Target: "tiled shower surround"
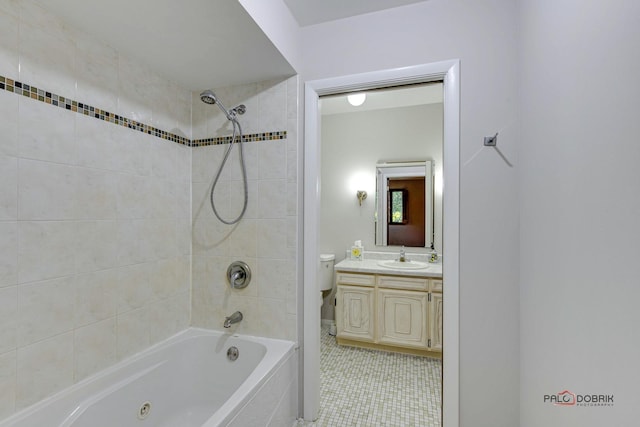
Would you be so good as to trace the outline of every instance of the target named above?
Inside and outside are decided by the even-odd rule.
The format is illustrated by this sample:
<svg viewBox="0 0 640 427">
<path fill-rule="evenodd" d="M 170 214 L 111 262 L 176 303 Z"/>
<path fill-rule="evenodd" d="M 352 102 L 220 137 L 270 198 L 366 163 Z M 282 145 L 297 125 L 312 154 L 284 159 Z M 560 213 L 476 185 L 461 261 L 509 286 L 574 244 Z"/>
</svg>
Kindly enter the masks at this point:
<svg viewBox="0 0 640 427">
<path fill-rule="evenodd" d="M 237 225 L 225 225 L 215 218 L 209 202 L 209 189 L 228 144 L 192 148 L 192 218 L 193 224 L 192 247 L 192 285 L 193 299 L 192 325 L 219 329 L 224 318 L 239 309 L 244 314 L 243 322 L 233 326 L 238 332 L 278 338 L 296 339 L 296 320 L 297 168 L 296 130 L 297 116 L 297 77 L 281 82 L 264 82 L 216 90 L 217 96 L 230 106 L 245 104 L 248 112 L 239 118 L 245 133 L 258 134 L 269 129 L 287 129 L 287 138 L 243 144 L 248 184 L 248 205 L 243 220 Z M 218 211 L 225 220 L 235 219 L 241 211 L 244 197 L 241 171 L 239 165 L 239 146 L 234 146 L 214 194 Z M 210 136 L 231 134 L 231 125 L 216 106 L 205 104 L 194 93 L 193 116 L 193 136 L 195 141 Z M 243 290 L 231 290 L 226 279 L 227 266 L 235 260 L 244 260 L 252 271 L 252 283 Z"/>
<path fill-rule="evenodd" d="M 245 219 L 236 227 L 224 227 L 212 219 L 205 196 L 231 132 L 215 106 L 203 105 L 198 97 L 97 40 L 68 26 L 29 0 L 0 0 L 0 75 L 6 78 L 0 92 L 0 419 L 86 377 L 191 325 L 220 329 L 223 317 L 238 309 L 246 315 L 237 330 L 258 335 L 296 339 L 295 295 L 297 90 L 297 78 L 215 90 L 226 105 L 247 104 L 247 114 L 239 119 L 250 142 L 245 144 L 251 198 Z M 237 158 L 231 158 L 216 196 L 225 216 L 232 217 L 242 197 Z M 243 292 L 231 293 L 221 274 L 235 258 L 247 261 L 255 274 L 252 284 Z M 47 93 L 108 113 L 99 117 L 46 103 Z M 44 93 L 42 100 L 7 90 L 7 80 L 35 87 Z M 104 119 L 117 116 L 130 123 Z"/>
</svg>

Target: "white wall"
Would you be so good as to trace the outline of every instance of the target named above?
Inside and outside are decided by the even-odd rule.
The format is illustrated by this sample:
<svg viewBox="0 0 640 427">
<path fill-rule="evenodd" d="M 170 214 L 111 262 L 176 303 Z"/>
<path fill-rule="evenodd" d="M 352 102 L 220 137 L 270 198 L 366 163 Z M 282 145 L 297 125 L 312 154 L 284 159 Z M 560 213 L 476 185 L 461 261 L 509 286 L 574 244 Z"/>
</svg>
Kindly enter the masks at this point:
<svg viewBox="0 0 640 427">
<path fill-rule="evenodd" d="M 640 102 L 640 55 L 639 2 L 632 0 L 578 3 L 570 1 L 523 0 L 520 17 L 522 36 L 520 63 L 522 125 L 521 214 L 521 426 L 628 426 L 637 424 L 637 403 L 640 399 L 640 345 L 637 328 L 640 323 L 639 299 L 640 253 L 638 220 L 640 212 L 640 143 Z M 544 403 L 543 396 L 566 390 L 584 394 L 614 394 L 614 408 L 559 407 Z"/>
<path fill-rule="evenodd" d="M 434 0 L 414 5 L 303 28 L 303 79 L 310 80 L 457 58 L 461 59 L 461 155 L 460 388 L 461 426 L 513 426 L 519 424 L 519 355 L 518 226 L 517 169 L 509 167 L 494 150 L 483 147 L 483 137 L 500 132 L 499 143 L 501 150 L 517 168 L 516 136 L 517 132 L 517 4 L 508 0 L 465 1 L 461 0 Z M 487 393 L 489 387 L 499 393 Z"/>
</svg>

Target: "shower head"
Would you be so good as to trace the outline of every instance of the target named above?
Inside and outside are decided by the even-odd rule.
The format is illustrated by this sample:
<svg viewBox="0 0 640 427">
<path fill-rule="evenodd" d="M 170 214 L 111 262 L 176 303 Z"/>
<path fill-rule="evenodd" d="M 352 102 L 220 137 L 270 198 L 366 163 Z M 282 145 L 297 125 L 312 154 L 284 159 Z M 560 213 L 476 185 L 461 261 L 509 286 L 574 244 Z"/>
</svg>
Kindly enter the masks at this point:
<svg viewBox="0 0 640 427">
<path fill-rule="evenodd" d="M 218 100 L 216 96 L 215 93 L 210 90 L 205 90 L 200 94 L 200 98 L 204 103 L 211 104 L 215 104 L 219 101 Z"/>
<path fill-rule="evenodd" d="M 235 111 L 232 115 L 224 106 L 219 100 L 213 91 L 209 90 L 204 90 L 200 95 L 201 100 L 205 103 L 210 105 L 217 104 L 217 105 L 225 115 L 228 120 L 232 121 L 235 116 Z"/>
<path fill-rule="evenodd" d="M 217 104 L 228 120 L 233 121 L 237 114 L 244 114 L 247 108 L 242 104 L 228 111 L 220 101 L 212 90 L 204 90 L 200 95 L 200 99 L 205 103 L 210 105 Z"/>
</svg>

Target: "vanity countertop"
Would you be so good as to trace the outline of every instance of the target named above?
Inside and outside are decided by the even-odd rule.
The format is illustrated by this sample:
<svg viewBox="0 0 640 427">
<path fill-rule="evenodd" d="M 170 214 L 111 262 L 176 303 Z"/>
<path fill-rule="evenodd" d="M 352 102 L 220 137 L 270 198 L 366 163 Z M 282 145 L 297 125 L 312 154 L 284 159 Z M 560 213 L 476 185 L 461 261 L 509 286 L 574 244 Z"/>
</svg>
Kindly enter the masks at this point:
<svg viewBox="0 0 640 427">
<path fill-rule="evenodd" d="M 345 259 L 335 265 L 335 271 L 341 271 L 363 273 L 392 275 L 411 276 L 435 278 L 442 278 L 442 265 L 440 262 L 434 263 L 429 263 L 427 267 L 419 269 L 402 269 L 390 268 L 382 266 L 379 259 L 365 259 L 360 261 Z"/>
</svg>

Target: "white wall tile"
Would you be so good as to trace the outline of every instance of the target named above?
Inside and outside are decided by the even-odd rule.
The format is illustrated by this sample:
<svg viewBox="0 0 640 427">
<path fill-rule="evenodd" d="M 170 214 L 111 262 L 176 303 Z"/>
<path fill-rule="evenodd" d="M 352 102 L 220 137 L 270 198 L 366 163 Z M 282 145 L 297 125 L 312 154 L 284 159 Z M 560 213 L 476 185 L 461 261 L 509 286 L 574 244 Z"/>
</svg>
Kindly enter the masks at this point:
<svg viewBox="0 0 640 427">
<path fill-rule="evenodd" d="M 16 157 L 7 157 L 0 154 L 0 220 L 17 220 L 18 193 L 18 162 Z"/>
<path fill-rule="evenodd" d="M 201 101 L 199 95 L 200 91 L 191 93 L 192 104 L 191 105 L 191 132 L 193 140 L 203 139 L 208 137 L 207 128 L 207 121 L 208 115 L 211 109 L 211 106 Z"/>
<path fill-rule="evenodd" d="M 75 326 L 79 327 L 107 319 L 116 315 L 116 307 L 118 295 L 119 269 L 112 269 L 77 275 L 76 279 L 75 296 Z"/>
<path fill-rule="evenodd" d="M 286 130 L 287 122 L 287 94 L 286 89 L 287 85 L 286 81 L 280 82 L 261 82 L 261 91 L 258 98 L 259 128 L 262 131 Z"/>
<path fill-rule="evenodd" d="M 123 266 L 145 262 L 150 257 L 144 251 L 142 239 L 142 220 L 119 220 L 117 222 L 117 235 L 118 265 Z"/>
<path fill-rule="evenodd" d="M 18 263 L 17 259 L 18 243 L 18 226 L 17 222 L 0 222 L 0 287 L 18 284 L 17 283 L 17 279 Z"/>
<path fill-rule="evenodd" d="M 4 14 L 0 14 L 0 75 L 16 80 L 18 76 L 18 28 L 19 22 L 18 17 L 3 13 Z"/>
<path fill-rule="evenodd" d="M 75 356 L 74 377 L 76 382 L 109 366 L 114 364 L 117 360 L 116 355 L 116 319 L 113 317 L 100 322 L 95 323 L 79 328 L 74 331 L 74 342 Z"/>
<path fill-rule="evenodd" d="M 118 143 L 114 136 L 117 128 L 114 124 L 83 115 L 76 115 L 75 137 L 77 144 L 77 161 L 78 165 L 87 167 L 113 170 L 117 170 L 122 161 L 119 160 Z"/>
<path fill-rule="evenodd" d="M 260 298 L 258 306 L 258 311 L 257 315 L 261 321 L 261 327 L 260 332 L 270 337 L 284 339 L 288 338 L 288 333 L 287 312 L 283 308 L 286 302 L 282 299 Z"/>
<path fill-rule="evenodd" d="M 258 289 L 258 296 L 262 298 L 281 299 L 285 299 L 291 288 L 291 284 L 295 279 L 295 270 L 291 268 L 291 264 L 288 260 L 258 259 L 258 269 L 260 277 L 260 281 Z"/>
<path fill-rule="evenodd" d="M 287 185 L 285 179 L 279 180 L 260 180 L 258 183 L 258 214 L 259 218 L 281 218 L 286 216 L 288 211 L 287 196 Z"/>
<path fill-rule="evenodd" d="M 178 88 L 176 101 L 172 106 L 172 112 L 171 110 L 172 117 L 176 117 L 176 129 L 173 129 L 172 132 L 190 139 L 192 139 L 191 112 L 192 96 L 191 91 L 182 88 Z M 190 159 L 190 149 L 188 152 L 188 156 Z"/>
<path fill-rule="evenodd" d="M 186 217 L 176 219 L 175 224 L 176 246 L 177 256 L 191 256 L 191 218 Z"/>
<path fill-rule="evenodd" d="M 298 211 L 298 187 L 297 183 L 293 182 L 287 182 L 286 187 L 286 214 L 289 216 L 295 216 Z"/>
<path fill-rule="evenodd" d="M 3 14 L 7 14 L 19 18 L 20 16 L 20 0 L 7 0 L 0 2 L 0 10 Z"/>
<path fill-rule="evenodd" d="M 149 275 L 154 264 L 144 263 L 122 267 L 118 269 L 118 290 L 117 309 L 118 313 L 124 313 L 144 306 L 151 298 L 151 288 Z"/>
<path fill-rule="evenodd" d="M 19 283 L 23 283 L 68 275 L 75 273 L 75 259 L 76 227 L 73 222 L 42 221 L 32 222 L 25 221 L 19 223 L 18 272 Z"/>
<path fill-rule="evenodd" d="M 77 114 L 60 108 L 56 108 L 48 104 L 20 96 L 19 145 L 19 157 L 68 164 L 76 164 L 76 141 L 74 137 L 74 125 Z"/>
<path fill-rule="evenodd" d="M 0 399 L 0 420 L 12 414 L 15 410 L 16 375 L 16 351 L 12 351 L 0 355 L 0 396 L 3 396 Z"/>
<path fill-rule="evenodd" d="M 223 158 L 226 146 L 222 145 L 212 145 L 210 146 L 192 148 L 192 154 L 193 182 L 211 184 L 219 168 Z"/>
<path fill-rule="evenodd" d="M 228 183 L 229 193 L 229 203 L 230 219 L 235 219 L 242 211 L 243 206 L 245 202 L 245 191 L 243 181 L 232 181 Z M 243 219 L 254 219 L 259 218 L 259 214 L 258 210 L 259 206 L 259 188 L 258 190 L 259 182 L 256 180 L 247 180 L 247 204 Z"/>
<path fill-rule="evenodd" d="M 19 210 L 18 214 L 20 220 L 68 220 L 76 218 L 76 169 L 70 166 L 31 160 L 21 159 L 19 163 Z"/>
<path fill-rule="evenodd" d="M 125 56 L 119 55 L 119 93 L 118 114 L 143 123 L 151 124 L 152 117 L 151 108 L 153 100 L 150 90 L 153 73 L 147 67 L 133 61 Z"/>
<path fill-rule="evenodd" d="M 68 277 L 46 281 L 19 285 L 18 290 L 17 342 L 19 347 L 25 346 L 33 343 L 73 329 L 74 325 L 75 294 L 76 284 L 75 276 Z"/>
<path fill-rule="evenodd" d="M 150 147 L 150 152 L 152 172 L 154 177 L 167 178 L 177 178 L 179 170 L 179 163 L 177 163 L 177 156 L 175 152 L 177 152 L 178 145 L 170 141 L 162 140 L 158 140 L 153 142 Z"/>
<path fill-rule="evenodd" d="M 121 219 L 139 219 L 149 217 L 150 213 L 149 203 L 151 192 L 152 179 L 148 176 L 135 175 L 129 174 L 120 174 L 118 177 L 118 187 L 117 216 Z"/>
<path fill-rule="evenodd" d="M 118 199 L 118 184 L 119 176 L 116 172 L 77 167 L 74 186 L 76 202 L 76 219 L 116 219 L 117 215 Z"/>
<path fill-rule="evenodd" d="M 287 175 L 286 164 L 286 140 L 277 140 L 273 141 L 266 141 L 259 144 L 258 160 L 259 178 L 262 179 L 286 179 Z"/>
<path fill-rule="evenodd" d="M 142 221 L 141 227 L 142 237 L 141 242 L 143 253 L 147 254 L 147 260 L 155 260 L 169 258 L 177 255 L 177 248 L 175 234 L 175 224 L 173 219 L 148 219 Z"/>
<path fill-rule="evenodd" d="M 75 65 L 77 80 L 77 101 L 114 113 L 117 111 L 118 77 L 118 52 L 104 43 L 98 41 L 88 35 L 84 36 L 76 40 L 76 61 Z"/>
<path fill-rule="evenodd" d="M 0 117 L 4 117 L 0 122 L 0 135 L 3 135 L 0 139 L 0 155 L 14 157 L 18 155 L 18 137 L 19 97 L 12 93 L 4 91 L 0 91 Z"/>
<path fill-rule="evenodd" d="M 283 259 L 287 257 L 287 248 L 286 219 L 267 219 L 263 220 L 259 220 L 257 232 L 258 236 L 258 257 L 262 258 Z"/>
<path fill-rule="evenodd" d="M 177 101 L 178 86 L 161 78 L 152 72 L 147 90 L 150 98 L 151 114 L 151 120 L 147 123 L 162 130 L 169 131 L 175 129 L 177 122 L 175 116 L 172 116 L 172 107 Z"/>
<path fill-rule="evenodd" d="M 128 173 L 147 176 L 151 174 L 151 163 L 149 153 L 152 142 L 154 138 L 140 132 L 116 125 L 113 129 L 113 133 L 112 137 L 115 145 L 115 149 L 118 154 L 115 160 L 116 170 Z"/>
<path fill-rule="evenodd" d="M 287 180 L 289 183 L 293 183 L 297 182 L 297 176 L 298 172 L 297 167 L 298 167 L 297 160 L 298 154 L 296 150 L 290 148 L 287 141 L 287 151 L 286 155 L 287 167 Z"/>
<path fill-rule="evenodd" d="M 189 326 L 190 318 L 190 304 L 191 306 L 190 292 L 186 291 L 175 295 L 167 299 L 155 303 L 150 306 L 147 313 L 148 317 L 147 321 L 150 326 L 149 333 L 149 337 L 150 343 L 155 343 L 167 338 L 184 329 Z"/>
<path fill-rule="evenodd" d="M 16 385 L 16 409 L 21 409 L 38 401 L 72 384 L 74 371 L 74 354 L 73 331 L 17 349 Z"/>
<path fill-rule="evenodd" d="M 17 290 L 16 286 L 0 288 L 0 354 L 16 349 L 17 344 L 17 312 L 18 314 Z"/>
<path fill-rule="evenodd" d="M 149 337 L 148 310 L 148 306 L 117 315 L 117 357 L 119 360 L 138 352 L 148 347 L 150 342 Z"/>
<path fill-rule="evenodd" d="M 76 99 L 75 80 L 75 42 L 70 38 L 70 34 L 57 22 L 53 19 L 39 19 L 41 16 L 30 16 L 28 20 L 22 19 L 19 39 L 20 45 L 20 81 L 62 96 L 66 98 Z M 30 11 L 35 11 L 36 7 Z"/>
<path fill-rule="evenodd" d="M 118 229 L 116 221 L 79 221 L 75 223 L 76 231 L 75 255 L 76 265 L 76 272 L 81 273 L 90 272 L 115 267 L 118 263 L 118 246 L 117 231 Z"/>
<path fill-rule="evenodd" d="M 229 239 L 227 248 L 229 256 L 234 256 L 240 258 L 256 258 L 257 244 L 257 220 L 247 219 L 243 219 L 234 226 L 233 230 L 229 235 Z"/>
</svg>

